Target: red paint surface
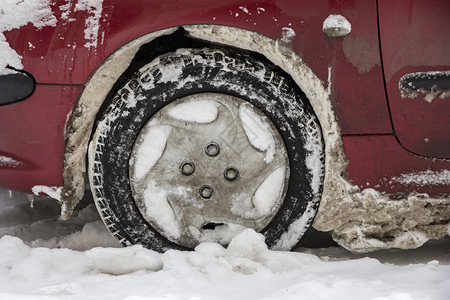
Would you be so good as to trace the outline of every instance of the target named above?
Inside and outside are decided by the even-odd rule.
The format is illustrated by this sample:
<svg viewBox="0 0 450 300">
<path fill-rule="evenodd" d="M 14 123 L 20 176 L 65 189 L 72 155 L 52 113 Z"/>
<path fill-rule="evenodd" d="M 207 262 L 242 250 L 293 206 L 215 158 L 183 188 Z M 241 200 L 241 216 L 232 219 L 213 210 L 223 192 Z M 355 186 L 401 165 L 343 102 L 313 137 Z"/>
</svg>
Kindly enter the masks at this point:
<svg viewBox="0 0 450 300">
<path fill-rule="evenodd" d="M 72 107 L 72 102 L 67 99 L 75 99 L 83 87 L 78 86 L 59 86 L 38 85 L 33 95 L 25 101 L 15 104 L 0 107 L 0 155 L 10 157 L 23 163 L 19 168 L 0 167 L 0 185 L 5 188 L 27 192 L 35 185 L 61 186 L 65 143 L 64 134 L 64 129 L 68 115 Z"/>
<path fill-rule="evenodd" d="M 450 170 L 450 161 L 431 159 L 418 156 L 404 150 L 398 143 L 394 136 L 386 136 L 358 136 L 344 137 L 344 149 L 349 163 L 347 170 L 349 177 L 353 184 L 358 185 L 361 189 L 368 188 L 373 188 L 378 191 L 393 194 L 410 192 L 425 193 L 433 196 L 437 196 L 450 193 L 450 182 L 439 184 L 422 186 L 415 184 L 406 185 L 400 184 L 391 178 L 402 176 L 402 174 L 414 173 L 418 173 L 429 170 L 436 172 L 444 170 Z"/>
<path fill-rule="evenodd" d="M 450 0 L 439 0 L 431 2 L 418 0 L 401 0 L 395 1 L 379 0 L 381 42 L 387 89 L 394 128 L 400 142 L 407 149 L 418 154 L 433 157 L 450 158 L 450 98 L 442 99 L 435 99 L 430 103 L 424 100 L 425 96 L 421 95 L 413 99 L 401 97 L 398 85 L 400 78 L 407 73 L 437 71 L 450 71 Z"/>
<path fill-rule="evenodd" d="M 291 46 L 321 80 L 327 85 L 329 67 L 331 67 L 332 99 L 342 130 L 343 134 L 361 134 L 388 133 L 392 132 L 384 93 L 378 41 L 376 1 L 297 1 L 293 0 L 263 1 L 244 1 L 228 0 L 220 1 L 198 0 L 152 0 L 118 1 L 104 0 L 97 48 L 88 49 L 84 45 L 88 42 L 84 35 L 84 19 L 89 15 L 82 11 L 72 13 L 68 17 L 76 21 L 60 20 L 56 27 L 48 27 L 38 30 L 31 25 L 6 33 L 8 41 L 23 58 L 24 69 L 33 74 L 39 83 L 84 84 L 99 65 L 110 55 L 120 47 L 134 39 L 151 32 L 166 28 L 189 24 L 217 24 L 238 27 L 257 32 L 274 39 L 282 38 L 282 27 L 292 28 L 296 34 Z M 322 33 L 323 21 L 331 14 L 341 14 L 348 18 L 352 26 L 352 33 L 343 39 L 332 39 Z M 54 7 L 56 17 L 62 13 L 58 9 L 65 1 L 55 1 Z M 35 47 L 30 49 L 29 42 Z"/>
<path fill-rule="evenodd" d="M 282 27 L 292 28 L 297 33 L 290 46 L 327 86 L 328 73 L 331 69 L 331 99 L 343 134 L 391 134 L 392 130 L 384 88 L 379 49 L 376 1 L 318 1 L 308 0 L 248 1 L 226 0 L 220 1 L 198 0 L 151 0 L 120 1 L 104 0 L 100 24 L 98 46 L 89 49 L 84 46 L 87 42 L 84 35 L 86 12 L 78 11 L 68 15 L 76 21 L 60 20 L 55 27 L 45 27 L 39 30 L 30 25 L 5 33 L 8 42 L 23 58 L 24 69 L 33 74 L 38 82 L 52 85 L 39 85 L 34 95 L 23 102 L 0 107 L 0 154 L 24 161 L 26 167 L 16 169 L 0 168 L 0 186 L 25 191 L 38 184 L 57 186 L 62 184 L 64 141 L 63 133 L 67 114 L 75 105 L 82 87 L 67 84 L 85 84 L 94 71 L 106 58 L 123 45 L 145 34 L 166 28 L 189 24 L 214 24 L 238 27 L 254 31 L 274 39 L 282 38 Z M 393 136 L 368 137 L 344 137 L 345 149 L 350 161 L 348 171 L 351 179 L 357 184 L 382 187 L 383 191 L 400 191 L 401 187 L 380 185 L 383 178 L 426 168 L 437 168 L 442 166 L 413 155 L 401 148 Z M 331 14 L 342 14 L 352 23 L 352 32 L 343 39 L 331 39 L 322 33 L 322 22 Z M 395 129 L 400 128 L 398 116 L 411 107 L 395 106 L 396 99 L 391 98 Z M 394 70 L 388 82 L 390 96 L 402 72 Z M 59 7 L 66 1 L 58 0 L 53 3 L 55 15 L 60 17 Z M 433 112 L 443 114 L 445 107 L 441 107 Z M 399 134 L 401 142 L 405 139 L 400 129 Z M 386 11 L 388 1 L 381 1 Z M 386 39 L 384 46 L 395 41 Z M 384 18 L 383 28 L 389 27 Z M 409 68 L 407 64 L 400 68 Z"/>
</svg>

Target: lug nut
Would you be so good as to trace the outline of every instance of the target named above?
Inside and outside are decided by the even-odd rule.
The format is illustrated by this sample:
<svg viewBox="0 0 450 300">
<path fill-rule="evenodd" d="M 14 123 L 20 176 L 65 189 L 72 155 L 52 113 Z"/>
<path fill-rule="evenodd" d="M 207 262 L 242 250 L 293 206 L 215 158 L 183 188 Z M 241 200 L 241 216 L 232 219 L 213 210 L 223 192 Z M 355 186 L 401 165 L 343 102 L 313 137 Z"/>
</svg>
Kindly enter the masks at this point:
<svg viewBox="0 0 450 300">
<path fill-rule="evenodd" d="M 231 181 L 232 181 L 238 178 L 239 177 L 239 173 L 238 168 L 230 166 L 232 167 L 227 167 L 224 171 L 224 173 L 223 173 L 226 180 Z"/>
<path fill-rule="evenodd" d="M 199 191 L 200 195 L 203 199 L 209 199 L 213 197 L 214 191 L 212 187 L 208 185 L 205 185 L 201 186 Z"/>
<path fill-rule="evenodd" d="M 182 174 L 188 176 L 194 173 L 195 169 L 195 165 L 191 162 L 183 162 L 180 168 Z"/>
<path fill-rule="evenodd" d="M 205 147 L 205 153 L 209 156 L 213 157 L 217 156 L 220 152 L 220 148 L 218 144 L 214 142 L 209 142 Z"/>
</svg>

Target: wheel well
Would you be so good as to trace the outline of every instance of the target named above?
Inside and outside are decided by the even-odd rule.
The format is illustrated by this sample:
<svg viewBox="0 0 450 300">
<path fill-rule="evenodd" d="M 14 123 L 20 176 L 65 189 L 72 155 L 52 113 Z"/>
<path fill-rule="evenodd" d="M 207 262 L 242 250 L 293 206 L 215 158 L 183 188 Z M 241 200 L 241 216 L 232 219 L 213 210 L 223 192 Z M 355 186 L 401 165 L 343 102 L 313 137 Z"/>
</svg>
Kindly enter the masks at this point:
<svg viewBox="0 0 450 300">
<path fill-rule="evenodd" d="M 337 123 L 329 96 L 329 90 L 325 88 L 323 83 L 302 60 L 294 51 L 284 44 L 255 32 L 232 27 L 209 25 L 188 25 L 186 26 L 166 29 L 143 36 L 125 45 L 109 57 L 94 73 L 84 89 L 74 113 L 66 146 L 64 168 L 64 186 L 61 199 L 62 209 L 61 217 L 65 219 L 69 218 L 74 208 L 84 195 L 87 154 L 88 146 L 92 133 L 99 118 L 107 108 L 114 94 L 119 90 L 126 80 L 140 68 L 164 53 L 173 52 L 180 48 L 227 48 L 240 52 L 244 52 L 275 67 L 280 72 L 293 79 L 299 92 L 304 93 L 319 120 L 325 144 L 325 173 L 324 187 L 340 185 L 344 190 L 347 183 L 340 180 L 340 174 L 345 172 L 346 164 L 339 127 Z M 322 198 L 338 199 L 334 191 L 327 192 L 325 187 Z M 326 185 L 328 181 L 337 181 L 336 183 Z"/>
<path fill-rule="evenodd" d="M 243 52 L 252 57 L 267 64 L 273 65 L 277 72 L 288 78 L 293 79 L 290 75 L 275 64 L 263 55 L 254 51 L 243 49 L 229 45 L 211 42 L 197 38 L 191 36 L 183 27 L 179 27 L 171 34 L 160 36 L 151 41 L 140 46 L 131 62 L 124 72 L 120 75 L 115 83 L 108 93 L 100 108 L 95 121 L 97 122 L 111 102 L 112 99 L 119 89 L 123 86 L 127 79 L 134 75 L 139 69 L 152 61 L 161 55 L 172 52 L 184 48 L 198 49 L 205 48 L 229 49 L 241 53 Z M 303 94 L 300 88 L 298 92 Z"/>
<path fill-rule="evenodd" d="M 321 231 L 333 231 L 333 238 L 345 247 L 357 251 L 397 246 L 404 247 L 418 247 L 423 239 L 436 238 L 428 232 L 434 221 L 428 226 L 415 226 L 405 231 L 404 221 L 386 227 L 391 229 L 381 228 L 383 223 L 376 224 L 377 220 L 384 220 L 385 211 L 396 212 L 409 208 L 408 213 L 423 213 L 424 202 L 435 203 L 437 208 L 444 199 L 418 198 L 414 195 L 410 198 L 392 202 L 388 196 L 382 195 L 371 189 L 361 192 L 344 178 L 347 164 L 340 128 L 336 118 L 330 98 L 332 64 L 328 68 L 328 80 L 321 80 L 301 58 L 286 44 L 269 38 L 257 32 L 233 27 L 214 25 L 187 25 L 181 27 L 165 29 L 145 35 L 123 46 L 110 56 L 94 73 L 84 89 L 74 112 L 66 146 L 64 166 L 64 187 L 61 194 L 62 211 L 61 216 L 63 220 L 69 218 L 76 204 L 82 199 L 85 187 L 86 156 L 88 145 L 97 116 L 104 110 L 108 102 L 108 93 L 114 93 L 126 77 L 140 66 L 161 54 L 180 48 L 179 43 L 184 47 L 233 47 L 242 51 L 248 51 L 262 60 L 267 60 L 291 76 L 296 84 L 305 94 L 319 120 L 325 144 L 325 176 L 319 210 L 314 220 L 313 227 Z M 366 206 L 380 207 L 380 218 L 371 215 L 365 220 L 361 208 Z M 438 237 L 447 232 L 438 226 L 434 230 Z M 383 234 L 389 234 L 389 240 L 382 239 Z M 395 240 L 390 235 L 395 232 Z"/>
</svg>

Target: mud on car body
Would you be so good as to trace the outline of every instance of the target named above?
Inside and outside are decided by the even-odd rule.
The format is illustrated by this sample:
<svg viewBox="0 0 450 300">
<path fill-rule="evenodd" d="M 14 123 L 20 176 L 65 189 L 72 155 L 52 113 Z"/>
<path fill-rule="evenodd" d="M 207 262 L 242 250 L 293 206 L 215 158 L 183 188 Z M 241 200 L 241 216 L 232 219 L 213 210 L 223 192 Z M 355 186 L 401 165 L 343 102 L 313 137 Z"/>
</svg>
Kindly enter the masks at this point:
<svg viewBox="0 0 450 300">
<path fill-rule="evenodd" d="M 69 218 L 88 185 L 103 221 L 113 235 L 124 245 L 139 243 L 156 250 L 191 248 L 203 241 L 214 241 L 226 244 L 238 232 L 250 227 L 265 235 L 267 244 L 274 249 L 288 250 L 296 244 L 309 226 L 331 233 L 334 240 L 351 251 L 360 252 L 392 247 L 415 248 L 427 241 L 447 236 L 450 217 L 450 179 L 449 56 L 445 54 L 450 45 L 446 37 L 448 1 L 437 1 L 430 5 L 416 0 L 388 1 L 222 1 L 218 4 L 207 1 L 41 1 L 42 19 L 2 32 L 11 48 L 21 59 L 0 75 L 2 94 L 0 110 L 0 186 L 14 190 L 46 194 L 62 202 L 62 218 Z"/>
</svg>

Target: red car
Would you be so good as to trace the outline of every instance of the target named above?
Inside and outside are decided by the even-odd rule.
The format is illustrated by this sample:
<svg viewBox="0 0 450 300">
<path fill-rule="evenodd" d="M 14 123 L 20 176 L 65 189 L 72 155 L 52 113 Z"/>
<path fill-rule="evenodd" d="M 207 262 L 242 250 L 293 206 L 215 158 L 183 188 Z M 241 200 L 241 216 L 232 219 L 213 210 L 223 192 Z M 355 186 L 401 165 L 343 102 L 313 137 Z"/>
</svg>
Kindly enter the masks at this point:
<svg viewBox="0 0 450 300">
<path fill-rule="evenodd" d="M 450 219 L 450 40 L 448 36 L 450 1 L 442 0 L 431 3 L 417 0 L 317 1 L 274 0 L 270 1 L 142 0 L 124 1 L 102 0 L 79 1 L 57 0 L 50 4 L 46 1 L 18 1 L 13 8 L 29 12 L 34 17 L 17 28 L 5 28 L 0 40 L 16 60 L 0 73 L 0 185 L 7 189 L 46 194 L 62 202 L 62 218 L 68 218 L 88 187 L 104 222 L 112 234 L 124 245 L 138 243 L 155 250 L 192 248 L 204 240 L 226 244 L 239 232 L 249 227 L 264 234 L 269 248 L 286 250 L 294 247 L 308 227 L 331 233 L 334 240 L 351 251 L 369 251 L 388 247 L 415 248 L 427 241 L 447 236 Z"/>
</svg>

